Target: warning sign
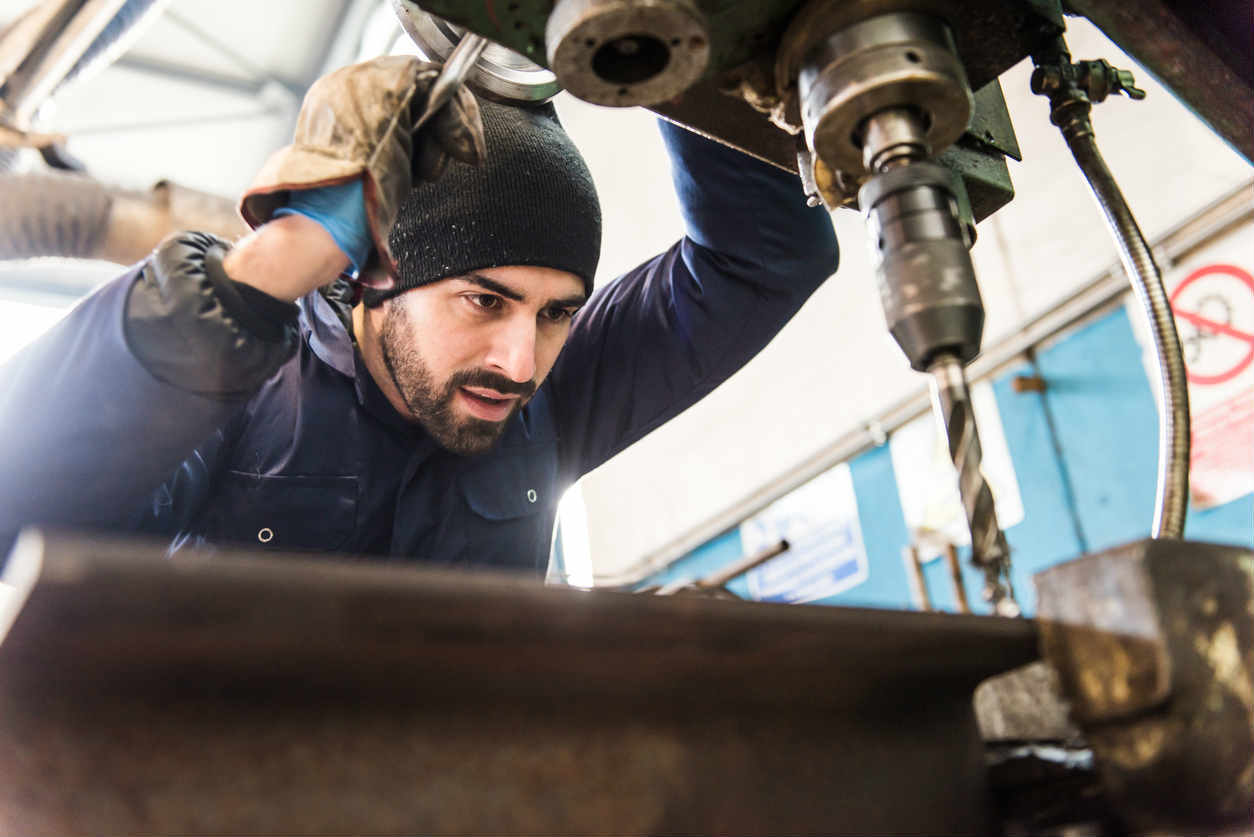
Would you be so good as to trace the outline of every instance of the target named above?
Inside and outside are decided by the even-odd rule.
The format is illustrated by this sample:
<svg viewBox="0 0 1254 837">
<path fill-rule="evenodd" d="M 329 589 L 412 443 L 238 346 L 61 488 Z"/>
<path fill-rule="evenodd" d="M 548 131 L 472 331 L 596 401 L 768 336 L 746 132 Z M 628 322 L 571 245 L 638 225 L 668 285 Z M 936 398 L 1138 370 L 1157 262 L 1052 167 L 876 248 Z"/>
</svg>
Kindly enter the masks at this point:
<svg viewBox="0 0 1254 837">
<path fill-rule="evenodd" d="M 1189 382 L 1200 385 L 1221 384 L 1234 379 L 1249 368 L 1254 358 L 1254 275 L 1236 264 L 1212 263 L 1196 269 L 1177 285 L 1170 296 L 1185 354 Z"/>
<path fill-rule="evenodd" d="M 1250 493 L 1254 488 L 1254 387 L 1203 411 L 1195 411 L 1192 417 L 1191 492 L 1193 501 L 1200 509 L 1220 505 Z"/>
<path fill-rule="evenodd" d="M 1222 505 L 1254 491 L 1254 225 L 1246 224 L 1170 271 L 1166 277 L 1186 364 L 1192 417 L 1191 500 L 1198 509 Z"/>
</svg>

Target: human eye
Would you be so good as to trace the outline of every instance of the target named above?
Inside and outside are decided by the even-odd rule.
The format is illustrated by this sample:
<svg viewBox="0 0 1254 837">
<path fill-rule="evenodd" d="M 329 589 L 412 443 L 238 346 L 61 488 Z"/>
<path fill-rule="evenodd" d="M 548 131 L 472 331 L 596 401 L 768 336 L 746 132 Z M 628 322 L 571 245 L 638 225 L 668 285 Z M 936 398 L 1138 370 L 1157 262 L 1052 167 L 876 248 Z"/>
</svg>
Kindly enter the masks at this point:
<svg viewBox="0 0 1254 837">
<path fill-rule="evenodd" d="M 503 299 L 495 294 L 477 293 L 472 293 L 464 294 L 463 298 L 474 308 L 481 311 L 499 311 L 503 306 Z"/>
<path fill-rule="evenodd" d="M 550 323 L 562 323 L 567 322 L 572 319 L 575 314 L 577 309 L 570 307 L 551 306 L 545 309 L 541 312 L 541 316 Z"/>
</svg>

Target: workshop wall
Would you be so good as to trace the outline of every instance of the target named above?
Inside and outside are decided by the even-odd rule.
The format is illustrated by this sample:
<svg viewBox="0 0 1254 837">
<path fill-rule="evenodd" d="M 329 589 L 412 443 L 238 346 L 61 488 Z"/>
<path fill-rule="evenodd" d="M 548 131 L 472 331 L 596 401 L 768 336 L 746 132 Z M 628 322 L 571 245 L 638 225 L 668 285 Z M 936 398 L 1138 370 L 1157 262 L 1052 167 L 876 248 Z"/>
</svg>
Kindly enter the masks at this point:
<svg viewBox="0 0 1254 837">
<path fill-rule="evenodd" d="M 1028 613 L 1036 606 L 1031 574 L 1058 562 L 1148 535 L 1154 505 L 1157 427 L 1153 393 L 1143 363 L 1143 343 L 1135 334 L 1126 306 L 1105 310 L 1034 352 L 1033 359 L 994 377 L 992 386 L 1024 511 L 1021 521 L 1007 528 L 1006 535 L 1014 555 L 1013 584 Z M 866 577 L 838 594 L 818 598 L 817 603 L 898 608 L 913 606 L 902 551 L 913 540 L 902 509 L 900 478 L 891 459 L 891 441 L 835 468 L 849 468 L 856 498 L 856 523 L 865 552 Z M 1254 482 L 1250 482 L 1246 495 L 1213 508 L 1191 508 L 1185 536 L 1193 540 L 1254 544 Z M 810 549 L 805 563 L 791 569 L 791 584 L 778 585 L 771 597 L 754 596 L 755 574 L 772 567 L 769 563 L 730 584 L 732 590 L 743 597 L 795 601 L 810 601 L 845 555 L 838 550 Z M 706 543 L 670 567 L 644 581 L 644 586 L 700 578 L 754 550 L 745 546 L 745 527 L 737 527 Z M 945 560 L 925 561 L 922 570 L 934 608 L 955 611 L 957 603 Z M 987 611 L 979 597 L 981 576 L 965 564 L 970 548 L 959 548 L 967 597 L 976 611 Z M 1043 391 L 1015 386 L 1016 378 L 1045 382 Z M 836 499 L 826 515 L 837 519 L 841 513 Z"/>
</svg>

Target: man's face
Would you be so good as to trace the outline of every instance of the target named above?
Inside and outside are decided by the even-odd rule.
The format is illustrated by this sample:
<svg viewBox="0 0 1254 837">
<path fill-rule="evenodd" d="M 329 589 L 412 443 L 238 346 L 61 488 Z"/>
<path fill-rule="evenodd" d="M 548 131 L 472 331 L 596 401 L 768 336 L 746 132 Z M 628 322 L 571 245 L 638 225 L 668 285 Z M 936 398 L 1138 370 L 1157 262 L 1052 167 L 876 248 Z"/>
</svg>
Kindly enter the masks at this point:
<svg viewBox="0 0 1254 837">
<path fill-rule="evenodd" d="M 412 419 L 421 424 L 441 446 L 467 456 L 486 451 L 499 439 L 509 418 L 523 406 L 548 375 L 568 335 L 572 317 L 585 300 L 582 280 L 572 274 L 548 268 L 516 266 L 484 269 L 463 277 L 446 279 L 399 294 L 384 303 L 378 335 L 381 358 L 392 386 Z"/>
</svg>

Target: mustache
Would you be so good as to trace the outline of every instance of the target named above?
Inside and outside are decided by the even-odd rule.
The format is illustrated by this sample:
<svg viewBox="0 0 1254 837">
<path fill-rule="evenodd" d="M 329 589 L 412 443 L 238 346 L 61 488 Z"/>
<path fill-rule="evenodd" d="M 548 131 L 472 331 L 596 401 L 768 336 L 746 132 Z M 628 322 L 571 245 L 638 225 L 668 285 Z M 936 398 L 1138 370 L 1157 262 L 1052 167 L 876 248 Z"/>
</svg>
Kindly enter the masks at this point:
<svg viewBox="0 0 1254 837">
<path fill-rule="evenodd" d="M 458 388 L 466 386 L 472 386 L 492 389 L 503 394 L 528 397 L 535 393 L 536 387 L 534 380 L 520 383 L 512 380 L 503 375 L 483 369 L 465 370 L 453 374 L 450 378 L 447 385 L 447 391 L 451 393 Z"/>
</svg>

